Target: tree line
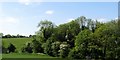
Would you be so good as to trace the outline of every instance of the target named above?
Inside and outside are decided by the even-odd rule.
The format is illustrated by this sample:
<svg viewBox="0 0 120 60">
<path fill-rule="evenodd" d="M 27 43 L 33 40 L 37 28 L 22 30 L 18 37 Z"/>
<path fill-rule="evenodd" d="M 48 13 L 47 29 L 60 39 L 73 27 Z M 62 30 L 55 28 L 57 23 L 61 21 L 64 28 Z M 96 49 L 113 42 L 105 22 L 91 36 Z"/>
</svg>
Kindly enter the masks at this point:
<svg viewBox="0 0 120 60">
<path fill-rule="evenodd" d="M 118 19 L 103 23 L 104 22 L 95 21 L 91 19 L 87 19 L 86 17 L 82 16 L 81 16 L 70 22 L 64 24 L 60 24 L 59 26 L 56 25 L 52 22 L 47 20 L 41 21 L 40 22 L 38 25 L 38 28 L 41 28 L 36 32 L 36 36 L 35 34 L 33 41 L 30 41 L 32 42 L 26 44 L 21 50 L 24 53 L 43 53 L 51 56 L 64 58 L 77 59 L 104 59 L 102 60 L 109 59 L 120 59 L 120 30 L 119 25 L 120 21 Z"/>
<path fill-rule="evenodd" d="M 4 35 L 3 33 L 0 33 L 0 36 L 3 38 L 30 38 L 35 36 L 36 35 L 31 35 L 27 36 L 16 34 L 18 35 L 14 35 L 8 34 Z"/>
</svg>

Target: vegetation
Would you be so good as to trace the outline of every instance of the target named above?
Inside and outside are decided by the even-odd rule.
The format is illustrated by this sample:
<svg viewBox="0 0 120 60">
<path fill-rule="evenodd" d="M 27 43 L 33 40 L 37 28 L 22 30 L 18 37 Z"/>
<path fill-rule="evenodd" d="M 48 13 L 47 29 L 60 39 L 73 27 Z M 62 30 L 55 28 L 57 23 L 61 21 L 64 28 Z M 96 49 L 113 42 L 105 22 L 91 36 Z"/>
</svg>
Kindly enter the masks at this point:
<svg viewBox="0 0 120 60">
<path fill-rule="evenodd" d="M 3 38 L 2 41 L 2 45 L 5 50 L 2 51 L 6 52 L 7 51 L 7 47 L 8 48 L 10 43 L 14 45 L 16 48 L 15 52 L 16 52 L 20 53 L 22 48 L 22 46 L 23 48 L 25 44 L 32 41 L 32 38 Z"/>
<path fill-rule="evenodd" d="M 29 38 L 27 39 L 31 42 L 25 41 L 24 42 L 28 42 L 22 47 L 20 47 L 22 51 L 21 53 L 42 53 L 51 56 L 64 58 L 79 59 L 104 59 L 102 60 L 109 59 L 120 59 L 120 32 L 118 20 L 113 20 L 105 23 L 99 22 L 97 20 L 95 21 L 91 19 L 87 19 L 86 17 L 82 16 L 74 20 L 73 20 L 70 22 L 57 26 L 53 23 L 52 22 L 47 20 L 41 21 L 40 22 L 38 25 L 38 28 L 40 28 L 36 33 L 36 35 L 34 35 L 32 40 L 29 40 Z M 13 44 L 18 48 L 18 46 L 16 44 L 17 41 L 15 40 Z M 23 44 L 23 41 L 20 43 L 22 43 L 21 45 Z M 11 38 L 10 38 L 8 39 L 13 39 Z M 5 49 L 4 46 L 3 48 Z"/>
<path fill-rule="evenodd" d="M 2 55 L 4 59 L 5 58 L 57 58 L 55 57 L 51 57 L 47 55 L 43 54 L 33 54 L 29 55 L 31 54 L 27 54 L 21 53 L 23 54 L 15 53 L 11 53 L 9 54 L 4 54 Z"/>
</svg>

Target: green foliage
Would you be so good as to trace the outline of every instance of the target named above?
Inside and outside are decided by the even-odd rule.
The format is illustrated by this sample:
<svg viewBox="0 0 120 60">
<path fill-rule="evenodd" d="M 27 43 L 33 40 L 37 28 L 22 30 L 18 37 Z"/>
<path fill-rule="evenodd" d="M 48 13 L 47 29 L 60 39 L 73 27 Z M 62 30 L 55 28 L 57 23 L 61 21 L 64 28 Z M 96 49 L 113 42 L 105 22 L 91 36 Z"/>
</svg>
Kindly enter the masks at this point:
<svg viewBox="0 0 120 60">
<path fill-rule="evenodd" d="M 12 35 L 9 34 L 5 35 L 5 38 L 11 38 L 11 36 Z"/>
<path fill-rule="evenodd" d="M 76 52 L 80 52 L 76 54 L 79 54 L 79 57 L 77 58 L 82 58 L 83 59 L 84 57 L 84 60 L 86 56 L 89 56 L 89 51 L 87 50 L 89 42 L 90 42 L 90 35 L 93 33 L 89 30 L 84 30 L 80 32 L 76 38 L 75 43 L 75 48 Z"/>
<path fill-rule="evenodd" d="M 36 40 L 32 40 L 31 42 L 27 42 L 25 46 L 22 47 L 22 52 L 25 53 L 25 52 L 30 53 L 34 53 L 32 52 L 37 53 L 43 53 L 43 49 L 41 43 L 40 42 Z"/>
<path fill-rule="evenodd" d="M 68 58 L 73 59 L 83 59 L 83 55 L 78 51 L 74 50 L 76 49 L 75 48 L 71 49 L 68 55 Z"/>
<path fill-rule="evenodd" d="M 70 49 L 69 46 L 70 48 L 69 44 L 66 43 L 68 42 L 63 42 L 60 46 L 60 51 L 59 49 L 60 55 L 60 57 L 65 58 L 67 57 Z"/>
<path fill-rule="evenodd" d="M 53 31 L 54 25 L 51 21 L 46 20 L 44 21 L 40 21 L 39 25 L 38 23 L 38 28 L 40 28 L 38 32 L 37 33 L 38 36 L 40 33 L 41 37 L 42 37 L 46 38 L 44 39 L 45 41 L 52 35 Z"/>
<path fill-rule="evenodd" d="M 118 52 L 115 52 L 117 48 L 120 48 L 118 47 L 119 39 L 120 36 L 118 36 L 119 34 L 117 33 L 119 33 L 117 25 L 117 22 L 113 21 L 112 21 L 110 22 L 109 22 L 103 25 L 96 30 L 95 35 L 95 37 L 96 35 L 98 40 L 99 38 L 99 40 L 102 44 L 103 55 L 103 59 L 112 59 L 110 58 L 114 59 L 118 59 L 117 55 L 118 56 L 116 53 Z"/>
<path fill-rule="evenodd" d="M 15 52 L 16 47 L 12 44 L 10 43 L 7 49 L 8 49 L 9 53 L 14 52 Z"/>
<path fill-rule="evenodd" d="M 9 50 L 3 46 L 2 47 L 2 53 L 9 53 L 7 51 Z"/>
<path fill-rule="evenodd" d="M 39 41 L 35 40 L 34 40 L 30 43 L 32 43 L 33 52 L 36 53 L 43 53 L 43 50 L 42 45 Z"/>
<path fill-rule="evenodd" d="M 93 33 L 89 30 L 84 30 L 80 32 L 76 38 L 75 42 L 75 46 L 78 47 L 82 46 L 80 45 L 88 44 L 90 38 L 90 34 L 91 34 Z M 84 42 L 85 42 L 85 43 L 84 44 Z"/>
<path fill-rule="evenodd" d="M 25 52 L 28 53 L 33 53 L 33 48 L 31 43 L 26 43 L 26 45 L 22 48 L 22 52 L 25 53 Z"/>
<path fill-rule="evenodd" d="M 59 26 L 54 28 L 52 31 L 47 27 L 43 32 L 45 35 L 44 36 L 44 37 L 47 36 L 48 38 L 48 36 L 44 31 L 47 31 L 47 29 L 49 30 L 48 35 L 49 33 L 49 32 L 53 32 L 51 33 L 50 34 L 50 35 L 46 42 L 42 45 L 46 46 L 44 47 L 45 51 L 48 51 L 49 49 L 49 55 L 51 52 L 51 56 L 53 54 L 55 56 L 59 56 L 57 55 L 58 53 L 58 49 L 60 53 L 60 57 L 64 58 L 68 56 L 69 57 L 76 59 L 86 59 L 90 58 L 95 59 L 105 59 L 111 57 L 112 53 L 116 53 L 117 54 L 113 54 L 115 58 L 117 56 L 118 58 L 118 55 L 116 51 L 117 51 L 119 40 L 119 38 L 118 38 L 120 35 L 118 34 L 119 28 L 118 30 L 116 21 L 113 21 L 105 23 L 101 23 L 96 20 L 97 21 L 94 21 L 83 16 L 82 16 L 70 22 L 63 24 L 59 25 Z M 63 43 L 61 44 L 60 45 L 60 50 L 57 44 L 56 46 L 55 40 L 56 41 L 59 41 Z M 66 47 L 67 45 L 68 43 L 69 47 Z M 55 42 L 50 42 L 51 39 L 52 41 L 53 41 Z M 65 46 L 65 47 L 61 47 L 62 45 Z M 42 38 L 43 40 L 47 38 L 43 38 Z M 62 42 L 66 42 L 67 44 L 66 44 Z M 117 44 L 115 43 L 116 41 L 117 43 Z M 49 37 L 50 38 L 50 39 L 49 41 Z M 45 48 L 48 47 L 50 48 Z M 118 33 L 116 33 L 117 31 Z M 69 56 L 68 54 L 69 52 Z M 50 47 L 51 46 L 53 47 Z"/>
<path fill-rule="evenodd" d="M 66 34 L 66 33 L 69 27 L 67 24 L 61 24 L 61 26 L 60 24 L 58 28 L 57 26 L 57 32 L 56 36 L 57 34 L 57 39 L 60 39 L 58 40 L 62 42 L 67 40 L 65 38 Z"/>
<path fill-rule="evenodd" d="M 52 56 L 53 56 L 52 51 L 52 45 L 53 39 L 52 38 L 48 38 L 48 39 L 44 45 L 44 53 L 49 55 Z"/>
<path fill-rule="evenodd" d="M 54 56 L 58 57 L 59 55 L 60 46 L 60 42 L 57 41 L 52 43 L 52 48 L 51 46 L 53 55 Z"/>
</svg>

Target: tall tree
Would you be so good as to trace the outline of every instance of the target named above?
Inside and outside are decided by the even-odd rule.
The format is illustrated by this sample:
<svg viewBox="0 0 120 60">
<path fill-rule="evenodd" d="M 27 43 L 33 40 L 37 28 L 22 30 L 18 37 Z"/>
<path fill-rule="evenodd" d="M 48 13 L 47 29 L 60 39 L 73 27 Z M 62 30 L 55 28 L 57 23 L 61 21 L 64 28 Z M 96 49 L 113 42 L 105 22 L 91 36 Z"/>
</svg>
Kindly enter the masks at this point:
<svg viewBox="0 0 120 60">
<path fill-rule="evenodd" d="M 40 28 L 38 32 L 37 31 L 37 35 L 43 37 L 45 39 L 42 39 L 46 41 L 52 34 L 53 32 L 53 28 L 56 26 L 50 21 L 46 20 L 42 21 L 40 21 L 39 25 L 38 23 L 38 28 Z"/>
</svg>

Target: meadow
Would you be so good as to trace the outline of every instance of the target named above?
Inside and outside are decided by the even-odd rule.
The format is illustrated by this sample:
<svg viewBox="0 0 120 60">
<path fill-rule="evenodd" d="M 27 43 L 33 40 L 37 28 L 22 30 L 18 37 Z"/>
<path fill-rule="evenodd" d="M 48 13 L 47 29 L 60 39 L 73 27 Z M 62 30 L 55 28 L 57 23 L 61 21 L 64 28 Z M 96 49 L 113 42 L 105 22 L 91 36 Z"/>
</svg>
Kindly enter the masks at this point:
<svg viewBox="0 0 120 60">
<path fill-rule="evenodd" d="M 2 60 L 51 60 L 49 59 L 56 60 L 63 60 L 63 59 L 56 57 L 52 57 L 48 55 L 42 54 L 43 53 L 39 54 L 34 54 L 20 53 L 12 53 L 8 54 L 2 54 Z"/>
<path fill-rule="evenodd" d="M 9 54 L 4 54 L 3 53 L 2 58 L 54 58 L 56 57 L 52 57 L 41 53 L 42 54 L 34 54 L 22 53 L 11 53 Z"/>
<path fill-rule="evenodd" d="M 15 53 L 3 54 L 2 53 L 2 57 L 3 59 L 1 60 L 10 60 L 12 57 L 12 60 L 16 59 L 15 60 L 17 59 L 18 60 L 18 58 L 26 59 L 27 60 L 31 59 L 35 60 L 33 59 L 46 58 L 57 58 L 55 57 L 51 57 L 51 56 L 40 53 L 39 54 L 31 53 L 33 54 L 25 53 L 17 53 L 19 52 Z M 7 47 L 8 47 L 11 42 L 14 46 L 15 44 L 16 50 L 16 51 L 20 51 L 21 49 L 24 45 L 25 44 L 27 43 L 25 42 L 29 42 L 33 40 L 32 38 L 3 38 L 2 41 L 4 46 Z"/>
<path fill-rule="evenodd" d="M 3 38 L 2 41 L 3 43 L 2 44 L 4 47 L 8 47 L 11 42 L 14 46 L 15 46 L 17 51 L 20 51 L 22 47 L 27 43 L 25 42 L 29 42 L 32 41 L 32 38 Z"/>
</svg>

